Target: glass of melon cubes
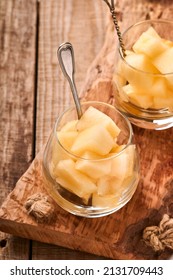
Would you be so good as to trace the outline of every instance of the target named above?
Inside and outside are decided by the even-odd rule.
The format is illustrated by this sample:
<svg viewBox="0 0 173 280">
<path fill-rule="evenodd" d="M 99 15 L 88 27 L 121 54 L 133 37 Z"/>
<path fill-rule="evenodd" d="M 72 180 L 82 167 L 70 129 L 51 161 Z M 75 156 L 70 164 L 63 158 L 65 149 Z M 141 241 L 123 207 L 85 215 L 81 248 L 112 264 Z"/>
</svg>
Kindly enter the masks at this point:
<svg viewBox="0 0 173 280">
<path fill-rule="evenodd" d="M 125 48 L 125 56 L 123 56 L 122 50 L 118 48 L 116 59 L 116 67 L 113 79 L 119 92 L 115 94 L 116 101 L 116 105 L 120 111 L 124 113 L 129 119 L 133 123 L 141 127 L 152 129 L 165 129 L 173 126 L 173 22 L 164 20 L 145 20 L 147 21 L 140 22 L 132 26 L 125 31 L 123 35 L 123 40 Z"/>
<path fill-rule="evenodd" d="M 119 209 L 129 201 L 135 192 L 139 178 L 139 166 L 138 157 L 135 144 L 133 142 L 133 134 L 130 122 L 117 110 L 111 105 L 100 102 L 91 101 L 82 103 L 82 117 L 78 120 L 75 106 L 65 111 L 57 120 L 54 128 L 44 152 L 43 165 L 43 172 L 45 179 L 45 186 L 47 190 L 57 203 L 61 207 L 69 212 L 79 216 L 88 217 L 98 217 L 107 215 L 112 213 Z"/>
</svg>

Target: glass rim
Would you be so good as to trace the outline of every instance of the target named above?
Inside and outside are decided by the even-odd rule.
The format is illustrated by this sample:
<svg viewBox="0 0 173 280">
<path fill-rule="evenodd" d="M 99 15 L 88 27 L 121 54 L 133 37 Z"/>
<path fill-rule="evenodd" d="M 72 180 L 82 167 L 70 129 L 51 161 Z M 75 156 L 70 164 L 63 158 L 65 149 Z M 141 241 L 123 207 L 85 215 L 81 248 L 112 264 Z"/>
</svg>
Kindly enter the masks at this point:
<svg viewBox="0 0 173 280">
<path fill-rule="evenodd" d="M 136 71 L 145 74 L 150 75 L 156 77 L 162 77 L 169 76 L 173 75 L 173 72 L 161 73 L 154 73 L 146 71 L 141 70 L 137 68 L 136 68 L 128 63 L 125 59 L 123 55 L 123 53 L 119 42 L 118 45 L 118 51 L 120 55 L 120 57 L 125 64 Z M 156 24 L 159 23 L 169 24 L 173 25 L 173 21 L 165 19 L 150 19 L 148 20 L 143 20 L 135 23 L 129 26 L 122 34 L 122 39 L 132 28 L 143 24 L 156 23 Z"/>
<path fill-rule="evenodd" d="M 70 107 L 63 111 L 61 115 L 56 119 L 55 124 L 53 129 L 53 133 L 55 138 L 57 142 L 66 153 L 72 157 L 76 158 L 78 160 L 82 160 L 95 162 L 106 161 L 119 156 L 121 154 L 127 149 L 127 147 L 131 145 L 133 136 L 133 131 L 132 126 L 130 122 L 126 116 L 118 110 L 112 105 L 101 101 L 84 101 L 86 102 L 81 102 L 81 106 L 85 105 L 94 104 L 103 105 L 108 107 L 116 111 L 126 122 L 127 126 L 129 130 L 129 134 L 128 141 L 121 150 L 114 155 L 109 156 L 104 158 L 96 159 L 90 159 L 79 156 L 66 149 L 59 140 L 57 133 L 57 127 L 65 114 L 76 109 L 75 105 L 70 106 Z M 77 121 L 77 118 L 76 119 Z"/>
</svg>

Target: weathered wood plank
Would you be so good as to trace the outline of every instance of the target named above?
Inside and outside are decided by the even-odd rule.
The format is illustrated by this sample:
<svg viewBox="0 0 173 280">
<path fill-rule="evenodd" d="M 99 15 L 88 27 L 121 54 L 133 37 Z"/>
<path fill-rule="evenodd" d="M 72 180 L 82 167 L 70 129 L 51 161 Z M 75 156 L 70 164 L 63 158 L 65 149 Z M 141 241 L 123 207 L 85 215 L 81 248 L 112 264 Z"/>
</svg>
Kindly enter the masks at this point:
<svg viewBox="0 0 173 280">
<path fill-rule="evenodd" d="M 27 1 L 25 0 L 18 1 L 12 0 L 0 0 L 0 115 L 0 173 L 0 205 L 13 188 L 18 179 L 28 167 L 32 159 L 33 117 L 35 61 L 35 43 L 36 21 L 36 0 Z M 29 255 L 29 245 L 28 241 L 23 239 L 14 237 L 0 233 L 0 259 L 27 259 Z"/>
</svg>

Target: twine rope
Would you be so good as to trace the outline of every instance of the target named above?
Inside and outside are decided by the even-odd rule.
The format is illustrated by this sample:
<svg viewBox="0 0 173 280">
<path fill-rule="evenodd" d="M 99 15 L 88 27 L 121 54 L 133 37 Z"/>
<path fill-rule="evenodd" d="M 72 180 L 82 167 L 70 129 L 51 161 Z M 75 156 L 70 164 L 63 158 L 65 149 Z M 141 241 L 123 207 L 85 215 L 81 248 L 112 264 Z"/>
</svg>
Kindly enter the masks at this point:
<svg viewBox="0 0 173 280">
<path fill-rule="evenodd" d="M 165 214 L 162 219 L 159 225 L 160 226 L 154 226 L 146 227 L 143 232 L 143 238 L 145 242 L 148 246 L 152 247 L 154 251 L 163 251 L 166 247 L 173 250 L 173 218 L 170 218 L 169 215 Z"/>
</svg>

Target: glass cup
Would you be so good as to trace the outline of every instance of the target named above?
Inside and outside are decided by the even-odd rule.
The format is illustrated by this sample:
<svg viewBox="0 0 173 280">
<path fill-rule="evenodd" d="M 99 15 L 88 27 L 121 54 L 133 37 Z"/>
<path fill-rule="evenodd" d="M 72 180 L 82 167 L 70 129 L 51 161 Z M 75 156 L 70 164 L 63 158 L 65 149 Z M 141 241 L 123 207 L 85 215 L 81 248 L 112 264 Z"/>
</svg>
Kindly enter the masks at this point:
<svg viewBox="0 0 173 280">
<path fill-rule="evenodd" d="M 147 20 L 135 24 L 128 28 L 122 35 L 125 49 L 127 54 L 124 58 L 119 46 L 116 53 L 116 67 L 113 79 L 114 85 L 116 85 L 115 98 L 115 106 L 128 117 L 131 122 L 140 127 L 159 130 L 168 128 L 173 126 L 173 65 L 172 61 L 173 57 L 173 22 L 164 20 Z"/>
<path fill-rule="evenodd" d="M 133 134 L 130 122 L 117 110 L 113 106 L 100 102 L 93 101 L 81 103 L 83 115 L 80 120 L 77 119 L 76 108 L 72 107 L 66 110 L 57 120 L 44 152 L 43 163 L 43 173 L 45 181 L 45 187 L 48 192 L 60 207 L 73 214 L 85 217 L 98 217 L 110 214 L 118 210 L 130 200 L 136 189 L 139 178 L 139 162 L 135 144 L 133 142 Z M 90 113 L 84 116 L 86 111 Z"/>
</svg>

